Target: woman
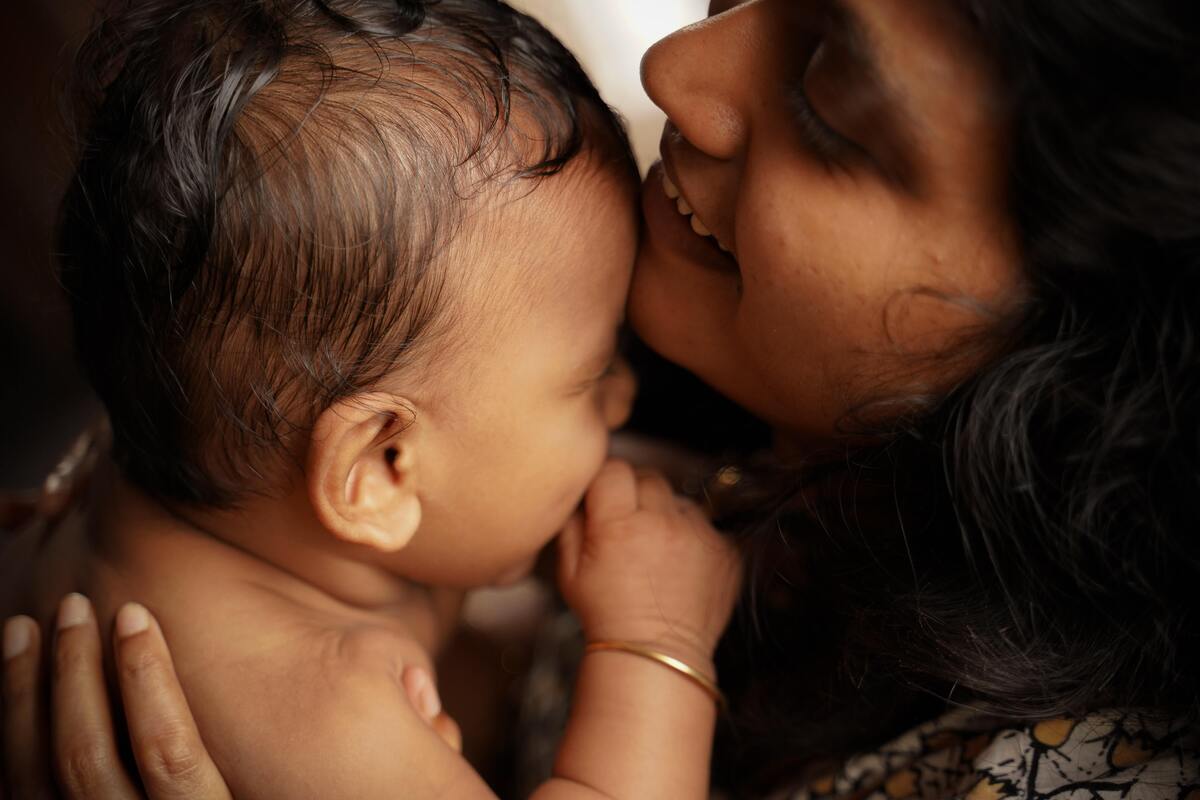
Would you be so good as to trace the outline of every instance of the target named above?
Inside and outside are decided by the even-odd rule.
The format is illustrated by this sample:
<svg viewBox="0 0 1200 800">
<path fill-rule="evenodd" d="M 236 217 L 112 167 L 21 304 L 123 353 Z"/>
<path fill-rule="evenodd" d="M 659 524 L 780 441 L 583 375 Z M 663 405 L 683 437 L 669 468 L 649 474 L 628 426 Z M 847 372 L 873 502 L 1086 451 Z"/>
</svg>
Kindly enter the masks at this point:
<svg viewBox="0 0 1200 800">
<path fill-rule="evenodd" d="M 708 19 L 657 44 L 643 62 L 646 89 L 669 116 L 662 159 L 643 187 L 647 229 L 630 302 L 630 318 L 647 343 L 776 428 L 773 462 L 749 468 L 730 503 L 763 565 L 756 587 L 764 636 L 736 689 L 746 720 L 728 755 L 755 755 L 754 790 L 797 790 L 801 796 L 1042 796 L 1071 793 L 1193 797 L 1200 780 L 1195 723 L 1200 706 L 1200 541 L 1193 530 L 1200 513 L 1200 362 L 1195 351 L 1200 307 L 1200 11 L 1176 0 L 1098 4 L 1077 0 L 1041 4 L 994 0 L 717 0 Z M 220 796 L 222 789 L 171 675 L 166 647 L 152 630 L 118 651 L 126 710 L 138 752 L 161 755 L 139 761 L 151 796 Z M 79 725 L 102 700 L 102 679 L 94 670 L 60 693 L 61 725 Z M 34 647 L 8 662 L 8 726 L 30 705 Z M 98 785 L 130 784 L 115 766 L 88 762 L 86 746 L 78 768 Z M 9 752 L 8 764 L 35 764 L 42 752 Z"/>
</svg>

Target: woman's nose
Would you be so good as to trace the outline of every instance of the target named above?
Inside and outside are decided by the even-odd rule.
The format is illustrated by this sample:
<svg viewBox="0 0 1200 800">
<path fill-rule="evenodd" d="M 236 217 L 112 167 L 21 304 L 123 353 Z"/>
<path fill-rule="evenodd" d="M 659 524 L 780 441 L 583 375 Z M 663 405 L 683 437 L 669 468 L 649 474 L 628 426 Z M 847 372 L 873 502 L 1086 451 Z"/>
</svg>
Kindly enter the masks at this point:
<svg viewBox="0 0 1200 800">
<path fill-rule="evenodd" d="M 728 160 L 738 155 L 747 139 L 755 98 L 763 88 L 758 75 L 767 32 L 762 0 L 751 0 L 718 15 L 678 31 L 652 46 L 643 57 L 641 69 L 643 84 L 649 96 L 668 116 L 681 135 L 698 149 L 713 158 Z"/>
<path fill-rule="evenodd" d="M 614 374 L 610 376 L 607 382 L 603 411 L 604 421 L 608 428 L 614 431 L 625 425 L 630 416 L 637 389 L 637 379 L 630 365 L 623 358 L 618 360 L 614 366 Z"/>
</svg>

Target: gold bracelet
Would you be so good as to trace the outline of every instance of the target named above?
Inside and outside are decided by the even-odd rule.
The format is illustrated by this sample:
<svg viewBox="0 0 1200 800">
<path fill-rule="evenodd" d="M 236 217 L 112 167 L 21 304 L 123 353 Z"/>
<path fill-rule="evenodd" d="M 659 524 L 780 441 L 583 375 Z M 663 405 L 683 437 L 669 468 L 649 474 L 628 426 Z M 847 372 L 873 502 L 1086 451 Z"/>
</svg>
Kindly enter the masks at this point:
<svg viewBox="0 0 1200 800">
<path fill-rule="evenodd" d="M 586 644 L 585 653 L 608 651 L 624 652 L 652 660 L 684 676 L 708 694 L 723 712 L 726 708 L 726 701 L 715 681 L 681 660 L 643 645 L 631 642 L 619 641 L 596 641 Z"/>
</svg>

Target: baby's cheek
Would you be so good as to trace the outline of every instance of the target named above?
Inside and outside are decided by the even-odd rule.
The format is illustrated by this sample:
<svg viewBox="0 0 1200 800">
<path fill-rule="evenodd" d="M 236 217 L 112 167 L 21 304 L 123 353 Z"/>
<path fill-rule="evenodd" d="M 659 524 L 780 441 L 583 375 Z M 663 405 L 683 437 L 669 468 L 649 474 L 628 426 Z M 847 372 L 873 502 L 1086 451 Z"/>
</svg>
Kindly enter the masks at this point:
<svg viewBox="0 0 1200 800">
<path fill-rule="evenodd" d="M 576 480 L 580 487 L 579 495 L 583 494 L 599 472 L 608 456 L 611 436 L 609 429 L 601 424 L 593 427 L 586 441 L 581 443 L 578 453 Z"/>
<path fill-rule="evenodd" d="M 601 413 L 604 419 L 604 423 L 608 430 L 614 431 L 624 426 L 629 420 L 637 390 L 637 379 L 630 366 L 624 359 L 619 359 L 614 368 L 614 374 L 607 379 L 602 400 Z"/>
</svg>

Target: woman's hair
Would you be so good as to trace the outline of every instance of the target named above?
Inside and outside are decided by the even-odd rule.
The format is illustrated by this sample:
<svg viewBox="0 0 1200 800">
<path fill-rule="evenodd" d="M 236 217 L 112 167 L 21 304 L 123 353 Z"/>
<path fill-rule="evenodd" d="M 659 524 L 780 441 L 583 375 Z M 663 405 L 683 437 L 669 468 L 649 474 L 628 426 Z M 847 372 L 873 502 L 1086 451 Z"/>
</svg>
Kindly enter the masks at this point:
<svg viewBox="0 0 1200 800">
<path fill-rule="evenodd" d="M 1022 242 L 1029 300 L 1002 328 L 1002 353 L 930 408 L 893 423 L 879 446 L 848 449 L 839 463 L 792 472 L 772 519 L 753 528 L 759 549 L 758 612 L 766 640 L 756 648 L 746 689 L 750 715 L 766 716 L 776 756 L 830 754 L 875 743 L 925 709 L 927 696 L 1027 719 L 1077 713 L 1106 706 L 1143 706 L 1192 717 L 1200 710 L 1200 96 L 1200 5 L 1180 0 L 1097 2 L 1090 0 L 956 0 L 974 22 L 1004 71 L 1013 121 L 1009 206 Z M 803 576 L 779 575 L 780 549 Z"/>
<path fill-rule="evenodd" d="M 61 277 L 72 307 L 78 355 L 110 415 L 116 459 L 129 478 L 156 497 L 189 504 L 231 505 L 248 491 L 269 491 L 317 414 L 342 398 L 353 396 L 427 351 L 454 310 L 445 300 L 449 272 L 470 262 L 445 258 L 473 204 L 498 183 L 553 176 L 581 152 L 633 173 L 624 132 L 570 53 L 539 24 L 496 0 L 117 0 L 82 48 L 77 72 L 83 128 L 77 172 L 63 203 L 58 235 Z"/>
</svg>

